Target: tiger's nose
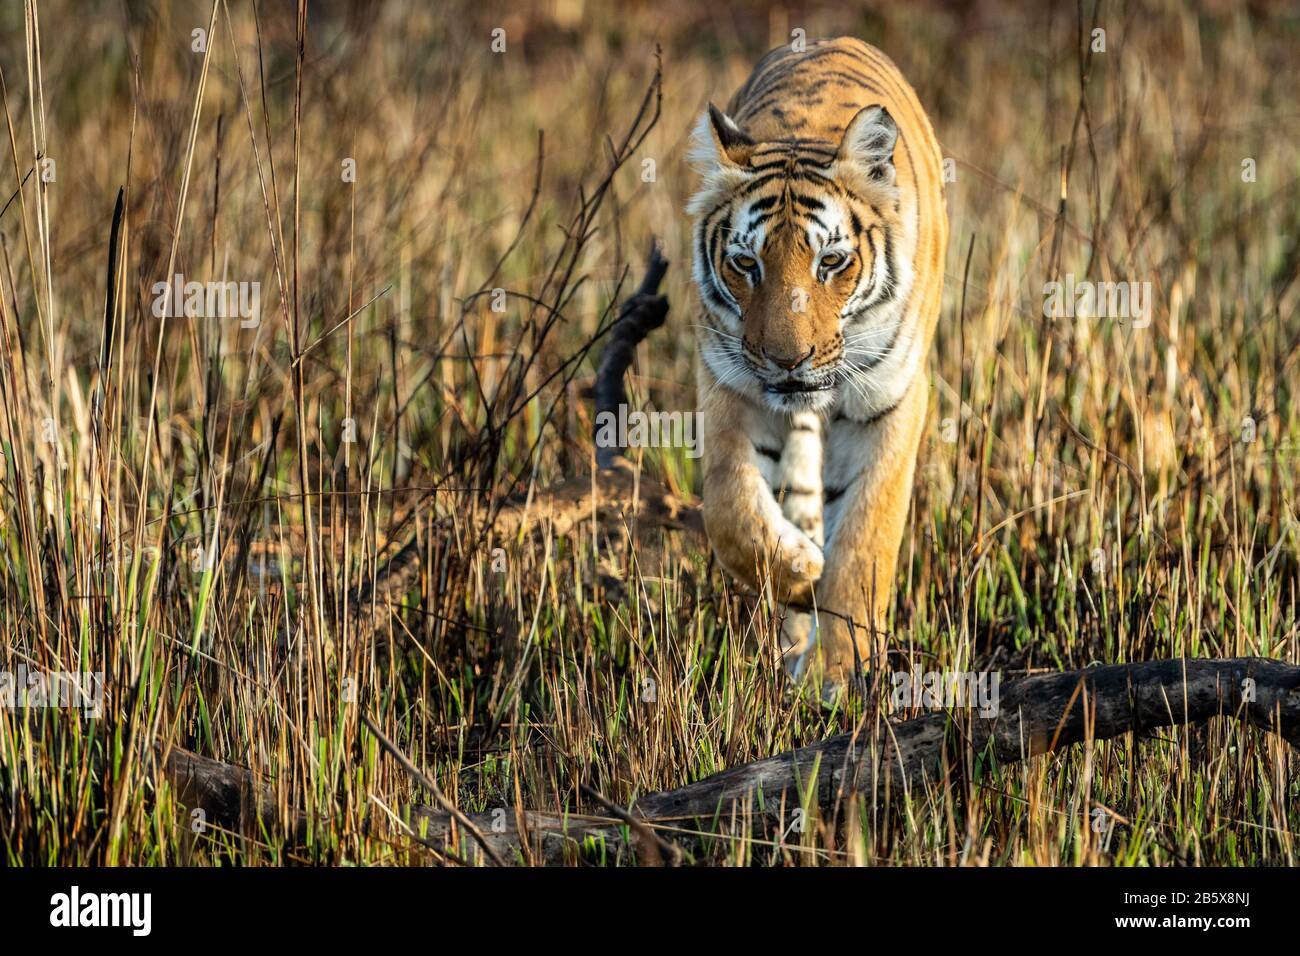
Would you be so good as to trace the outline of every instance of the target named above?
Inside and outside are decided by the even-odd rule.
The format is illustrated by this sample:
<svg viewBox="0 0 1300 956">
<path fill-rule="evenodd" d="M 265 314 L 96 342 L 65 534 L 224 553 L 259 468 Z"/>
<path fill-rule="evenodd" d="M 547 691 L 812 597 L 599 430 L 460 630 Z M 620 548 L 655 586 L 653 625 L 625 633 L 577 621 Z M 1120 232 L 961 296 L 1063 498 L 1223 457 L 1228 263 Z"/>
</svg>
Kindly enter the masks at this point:
<svg viewBox="0 0 1300 956">
<path fill-rule="evenodd" d="M 763 352 L 764 357 L 785 371 L 792 371 L 804 362 L 813 356 L 815 349 L 815 344 L 804 354 L 797 357 L 791 357 L 787 355 L 781 355 L 764 347 Z"/>
</svg>

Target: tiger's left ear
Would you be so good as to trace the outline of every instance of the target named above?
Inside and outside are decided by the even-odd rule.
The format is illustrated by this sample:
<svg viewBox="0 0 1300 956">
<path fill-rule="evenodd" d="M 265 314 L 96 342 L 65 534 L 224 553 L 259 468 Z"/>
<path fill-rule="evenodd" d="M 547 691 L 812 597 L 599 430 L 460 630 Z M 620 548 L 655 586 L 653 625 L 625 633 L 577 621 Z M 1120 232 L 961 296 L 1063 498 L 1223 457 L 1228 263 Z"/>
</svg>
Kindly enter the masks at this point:
<svg viewBox="0 0 1300 956">
<path fill-rule="evenodd" d="M 855 115 L 846 128 L 837 156 L 840 161 L 850 162 L 867 171 L 872 178 L 892 185 L 895 177 L 893 154 L 898 132 L 895 122 L 883 106 L 875 105 L 863 108 Z"/>
</svg>

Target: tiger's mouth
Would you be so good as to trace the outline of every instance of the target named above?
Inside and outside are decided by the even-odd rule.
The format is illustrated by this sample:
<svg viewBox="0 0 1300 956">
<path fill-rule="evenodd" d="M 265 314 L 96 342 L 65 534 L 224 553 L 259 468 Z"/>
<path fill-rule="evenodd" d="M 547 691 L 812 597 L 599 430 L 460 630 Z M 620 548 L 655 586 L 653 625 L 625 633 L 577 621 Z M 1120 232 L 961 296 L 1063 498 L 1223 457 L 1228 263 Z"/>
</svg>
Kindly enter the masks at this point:
<svg viewBox="0 0 1300 956">
<path fill-rule="evenodd" d="M 762 390 L 768 406 L 775 411 L 782 413 L 792 413 L 798 411 L 817 411 L 824 410 L 836 400 L 836 387 L 834 376 L 812 381 L 802 380 L 788 380 L 770 384 L 764 383 Z"/>
<path fill-rule="evenodd" d="M 788 395 L 803 394 L 827 391 L 833 389 L 833 380 L 828 378 L 820 381 L 808 381 L 793 379 L 788 379 L 782 382 L 765 384 L 764 388 L 769 394 Z"/>
<path fill-rule="evenodd" d="M 772 370 L 762 368 L 746 353 L 742 358 L 751 378 L 752 387 L 766 399 L 767 403 L 772 409 L 783 412 L 801 409 L 812 409 L 823 408 L 834 401 L 838 388 L 838 379 L 834 368 L 820 368 L 813 370 L 811 377 L 801 377 L 790 373 L 776 381 L 771 381 Z"/>
</svg>

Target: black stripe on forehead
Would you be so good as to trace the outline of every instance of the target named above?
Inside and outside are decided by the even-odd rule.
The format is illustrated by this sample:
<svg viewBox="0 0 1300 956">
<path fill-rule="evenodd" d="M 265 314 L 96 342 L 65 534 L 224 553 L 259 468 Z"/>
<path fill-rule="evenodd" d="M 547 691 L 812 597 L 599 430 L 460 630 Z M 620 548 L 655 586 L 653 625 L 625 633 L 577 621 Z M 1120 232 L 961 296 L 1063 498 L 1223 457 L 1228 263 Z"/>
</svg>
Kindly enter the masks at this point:
<svg viewBox="0 0 1300 956">
<path fill-rule="evenodd" d="M 829 177 L 814 172 L 810 169 L 800 169 L 793 171 L 766 172 L 752 180 L 749 185 L 750 188 L 759 188 L 773 182 L 783 181 L 785 185 L 803 182 L 821 185 L 835 184 L 835 180 Z"/>
<path fill-rule="evenodd" d="M 836 184 L 836 180 L 819 171 L 817 167 L 801 167 L 798 174 L 794 178 L 804 182 L 810 182 L 827 188 Z"/>
<path fill-rule="evenodd" d="M 790 225 L 813 223 L 825 231 L 829 229 L 823 219 L 815 213 L 793 208 L 786 206 L 782 208 L 772 208 L 767 211 L 751 212 L 745 226 L 752 230 L 780 216 L 770 230 L 774 234 Z M 821 203 L 815 208 L 822 209 Z"/>
<path fill-rule="evenodd" d="M 769 160 L 760 168 L 755 171 L 763 173 L 770 173 L 774 171 L 780 171 L 788 175 L 794 175 L 806 169 L 818 169 L 824 167 L 823 163 L 788 156 L 778 160 Z"/>
<path fill-rule="evenodd" d="M 751 153 L 745 172 L 758 175 L 758 180 L 778 171 L 792 177 L 803 171 L 827 169 L 833 162 L 839 148 L 818 140 L 787 139 L 760 144 Z"/>
<path fill-rule="evenodd" d="M 805 152 L 833 157 L 832 150 L 823 143 L 807 147 L 797 140 L 760 145 L 761 157 L 771 160 L 751 169 L 751 177 L 734 200 L 742 205 L 736 228 L 751 232 L 775 220 L 768 229 L 768 235 L 773 235 L 793 226 L 806 239 L 806 229 L 814 225 L 827 234 L 830 230 L 826 215 L 816 215 L 841 205 L 846 220 L 835 236 L 858 243 L 881 215 L 870 202 L 839 181 L 825 174 L 827 166 L 822 159 L 812 160 Z M 867 220 L 867 207 L 874 215 Z M 872 252 L 880 256 L 880 250 L 873 248 Z"/>
<path fill-rule="evenodd" d="M 779 191 L 774 191 L 753 199 L 747 204 L 744 222 L 744 228 L 750 232 L 779 212 L 778 208 L 783 198 L 783 193 Z"/>
<path fill-rule="evenodd" d="M 751 200 L 740 218 L 745 230 L 752 231 L 779 216 L 783 217 L 773 225 L 770 232 L 775 233 L 784 229 L 789 225 L 806 226 L 807 222 L 815 224 L 825 232 L 830 232 L 825 218 L 816 214 L 829 209 L 827 199 L 792 188 L 792 183 L 773 178 L 763 184 L 781 185 L 780 191 L 774 191 Z"/>
<path fill-rule="evenodd" d="M 821 140 L 794 138 L 760 144 L 751 154 L 750 165 L 756 167 L 760 164 L 769 164 L 777 161 L 807 164 L 829 165 L 838 151 L 838 147 Z"/>
</svg>

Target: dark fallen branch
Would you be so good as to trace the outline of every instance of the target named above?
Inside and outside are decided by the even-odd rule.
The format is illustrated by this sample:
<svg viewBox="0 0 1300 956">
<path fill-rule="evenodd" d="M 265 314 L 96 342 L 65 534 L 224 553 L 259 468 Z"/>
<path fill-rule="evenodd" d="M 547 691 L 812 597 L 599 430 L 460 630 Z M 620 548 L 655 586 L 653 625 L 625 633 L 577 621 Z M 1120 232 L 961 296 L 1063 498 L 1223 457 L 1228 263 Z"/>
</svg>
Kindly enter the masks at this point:
<svg viewBox="0 0 1300 956">
<path fill-rule="evenodd" d="M 204 757 L 179 747 L 165 747 L 161 744 L 154 750 L 153 761 L 146 766 L 152 777 L 166 780 L 177 802 L 189 810 L 202 810 L 205 820 L 225 829 L 251 835 L 281 829 L 274 788 L 269 780 L 260 779 L 247 768 Z M 306 816 L 293 808 L 282 826 L 291 843 L 302 843 L 308 834 Z"/>
<path fill-rule="evenodd" d="M 972 712 L 938 712 L 912 719 L 888 720 L 802 748 L 735 767 L 679 788 L 642 797 L 627 812 L 644 825 L 636 826 L 601 802 L 604 813 L 585 815 L 515 809 L 514 815 L 464 814 L 496 854 L 511 861 L 566 862 L 583 855 L 582 845 L 601 847 L 606 855 L 664 856 L 664 840 L 676 826 L 691 829 L 690 820 L 738 819 L 753 825 L 773 821 L 781 808 L 802 805 L 801 794 L 808 792 L 822 812 L 832 812 L 851 798 L 876 804 L 890 791 L 942 783 L 944 770 L 960 752 L 987 755 L 1006 765 L 1087 740 L 1099 740 L 1166 727 L 1202 723 L 1218 716 L 1232 717 L 1281 735 L 1293 746 L 1300 746 L 1300 667 L 1261 657 L 1200 660 L 1172 660 L 1107 666 L 1026 678 L 1004 688 L 997 717 L 983 718 Z M 271 788 L 252 779 L 248 771 L 173 749 L 163 769 L 186 805 L 205 807 L 211 817 L 230 827 L 274 818 Z M 475 853 L 473 844 L 451 814 L 415 806 L 410 813 L 418 840 L 440 851 Z"/>
</svg>

